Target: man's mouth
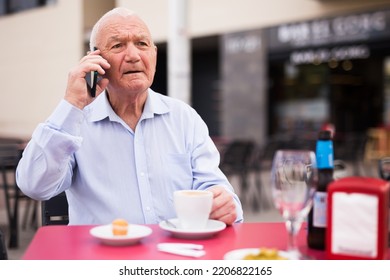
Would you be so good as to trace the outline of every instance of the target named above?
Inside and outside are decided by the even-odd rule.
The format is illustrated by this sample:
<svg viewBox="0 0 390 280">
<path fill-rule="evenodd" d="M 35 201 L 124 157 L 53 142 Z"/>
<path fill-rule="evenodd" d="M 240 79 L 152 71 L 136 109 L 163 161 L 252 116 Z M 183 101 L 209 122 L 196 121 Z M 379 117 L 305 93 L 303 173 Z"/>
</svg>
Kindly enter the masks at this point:
<svg viewBox="0 0 390 280">
<path fill-rule="evenodd" d="M 142 71 L 133 70 L 132 71 L 128 71 L 124 73 L 125 75 L 130 74 L 134 74 L 139 73 Z"/>
</svg>

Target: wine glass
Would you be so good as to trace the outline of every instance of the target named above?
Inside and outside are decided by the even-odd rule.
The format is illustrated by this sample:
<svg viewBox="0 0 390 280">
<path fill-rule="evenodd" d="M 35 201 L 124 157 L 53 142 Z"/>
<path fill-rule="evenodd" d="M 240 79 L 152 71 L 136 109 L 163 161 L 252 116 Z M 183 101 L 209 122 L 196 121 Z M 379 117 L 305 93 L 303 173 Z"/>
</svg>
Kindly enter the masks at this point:
<svg viewBox="0 0 390 280">
<path fill-rule="evenodd" d="M 288 252 L 293 259 L 307 259 L 307 257 L 301 254 L 297 246 L 296 237 L 301 227 L 302 223 L 307 216 L 312 204 L 313 197 L 317 186 L 318 178 L 315 153 L 309 150 L 277 150 L 273 158 L 271 174 L 273 199 L 275 206 L 281 213 L 285 221 L 287 231 L 289 236 L 288 241 Z"/>
</svg>

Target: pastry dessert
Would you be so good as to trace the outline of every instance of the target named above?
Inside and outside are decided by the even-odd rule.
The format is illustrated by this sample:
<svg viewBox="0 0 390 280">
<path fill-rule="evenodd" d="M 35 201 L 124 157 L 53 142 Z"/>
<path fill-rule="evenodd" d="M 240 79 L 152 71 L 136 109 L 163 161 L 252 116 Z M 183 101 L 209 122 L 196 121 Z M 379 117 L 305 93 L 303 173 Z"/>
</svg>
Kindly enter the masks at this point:
<svg viewBox="0 0 390 280">
<path fill-rule="evenodd" d="M 112 231 L 114 236 L 122 236 L 127 235 L 128 229 L 128 223 L 126 220 L 122 219 L 115 219 L 112 223 Z"/>
</svg>

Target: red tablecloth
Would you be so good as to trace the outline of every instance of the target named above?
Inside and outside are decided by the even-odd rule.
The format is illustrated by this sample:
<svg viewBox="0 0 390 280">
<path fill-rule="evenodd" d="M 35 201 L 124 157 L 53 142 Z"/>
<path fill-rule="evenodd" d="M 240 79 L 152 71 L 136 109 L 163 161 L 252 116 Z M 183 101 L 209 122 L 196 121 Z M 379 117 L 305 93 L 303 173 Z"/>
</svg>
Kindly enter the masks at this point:
<svg viewBox="0 0 390 280">
<path fill-rule="evenodd" d="M 287 233 L 283 223 L 244 223 L 230 226 L 216 235 L 208 239 L 194 240 L 178 239 L 173 237 L 167 232 L 163 230 L 157 225 L 147 225 L 153 229 L 153 233 L 134 245 L 117 247 L 105 245 L 90 235 L 89 230 L 94 226 L 47 226 L 39 228 L 31 243 L 24 254 L 23 259 L 40 259 L 47 260 L 51 259 L 64 260 L 74 260 L 85 259 L 90 260 L 97 259 L 101 260 L 106 259 L 127 259 L 148 260 L 153 259 L 158 260 L 169 259 L 193 259 L 189 257 L 179 256 L 158 251 L 157 244 L 163 242 L 182 242 L 203 244 L 207 255 L 199 259 L 211 260 L 214 259 L 223 259 L 224 254 L 234 249 L 249 248 L 257 248 L 264 247 L 285 250 L 287 243 Z M 311 256 L 317 259 L 324 259 L 326 256 L 324 251 L 311 250 L 306 247 L 306 233 L 303 227 L 299 234 L 298 243 L 302 252 Z"/>
</svg>

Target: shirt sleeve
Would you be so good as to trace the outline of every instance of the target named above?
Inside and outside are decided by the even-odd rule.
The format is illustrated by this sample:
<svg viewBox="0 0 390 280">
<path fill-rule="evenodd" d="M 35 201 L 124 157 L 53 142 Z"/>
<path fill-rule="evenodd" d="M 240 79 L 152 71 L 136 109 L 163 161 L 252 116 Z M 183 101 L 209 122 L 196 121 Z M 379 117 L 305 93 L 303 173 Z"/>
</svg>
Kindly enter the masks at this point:
<svg viewBox="0 0 390 280">
<path fill-rule="evenodd" d="M 239 198 L 225 175 L 219 167 L 220 159 L 220 155 L 214 143 L 209 135 L 209 132 L 206 124 L 198 114 L 195 114 L 195 121 L 193 138 L 194 148 L 192 152 L 192 161 L 195 189 L 206 189 L 215 185 L 218 185 L 223 187 L 232 194 L 236 206 L 237 216 L 236 223 L 243 222 L 243 212 L 242 205 Z"/>
<path fill-rule="evenodd" d="M 40 123 L 33 133 L 32 137 L 25 149 L 16 171 L 16 177 L 17 183 L 23 193 L 37 200 L 46 200 L 68 188 L 71 182 L 72 172 L 75 163 L 74 158 L 74 153 L 80 148 L 82 141 L 80 134 L 80 128 L 85 117 L 83 111 L 73 106 L 63 99 L 45 123 Z"/>
</svg>

